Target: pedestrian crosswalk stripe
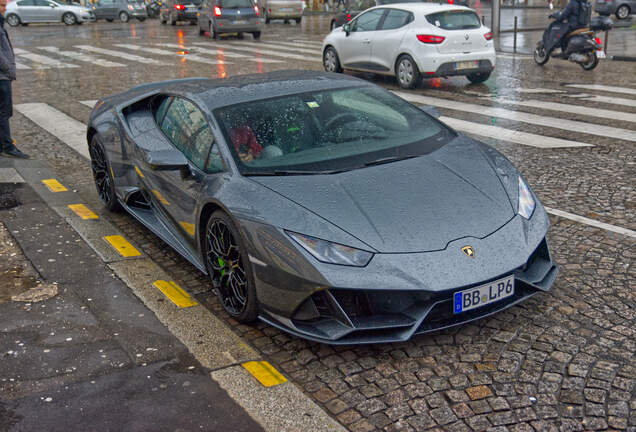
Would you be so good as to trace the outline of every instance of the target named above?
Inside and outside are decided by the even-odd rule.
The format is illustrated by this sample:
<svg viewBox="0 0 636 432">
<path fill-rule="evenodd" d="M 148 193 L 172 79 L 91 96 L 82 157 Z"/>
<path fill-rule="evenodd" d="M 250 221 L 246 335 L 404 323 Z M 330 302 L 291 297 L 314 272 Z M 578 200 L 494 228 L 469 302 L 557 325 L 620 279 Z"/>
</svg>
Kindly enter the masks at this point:
<svg viewBox="0 0 636 432">
<path fill-rule="evenodd" d="M 496 97 L 491 99 L 495 102 L 508 105 L 514 105 L 558 111 L 612 120 L 619 120 L 629 122 L 636 122 L 636 114 L 610 110 L 589 107 L 536 100 L 514 100 Z"/>
<path fill-rule="evenodd" d="M 85 101 L 80 101 L 80 103 L 92 109 L 95 105 L 97 102 L 97 100 L 83 100 Z"/>
<path fill-rule="evenodd" d="M 636 95 L 636 89 L 632 88 L 619 87 L 615 86 L 610 86 L 595 84 L 567 84 L 568 87 L 579 88 L 589 90 L 594 90 L 605 91 L 615 93 L 621 93 L 625 94 Z"/>
<path fill-rule="evenodd" d="M 507 129 L 501 127 L 483 124 L 442 116 L 439 120 L 458 130 L 467 133 L 489 138 L 494 138 L 500 140 L 533 147 L 544 148 L 561 148 L 594 146 L 591 144 L 540 135 Z"/>
<path fill-rule="evenodd" d="M 39 47 L 39 49 L 61 56 L 71 58 L 78 61 L 83 62 L 94 64 L 98 66 L 107 67 L 125 67 L 125 65 L 120 63 L 112 62 L 93 56 L 89 54 L 72 51 L 60 51 L 59 48 L 52 46 L 48 46 L 44 47 Z"/>
<path fill-rule="evenodd" d="M 578 121 L 564 119 L 556 117 L 550 117 L 482 105 L 472 104 L 445 99 L 431 97 L 396 91 L 394 93 L 406 100 L 411 102 L 467 112 L 499 118 L 509 119 L 514 121 L 566 130 L 574 132 L 613 138 L 636 142 L 636 132 L 634 131 Z"/>
<path fill-rule="evenodd" d="M 179 55 L 174 51 L 170 51 L 164 50 L 157 48 L 146 47 L 137 45 L 129 44 L 114 44 L 118 47 L 137 51 L 147 52 L 152 54 L 168 56 L 176 57 Z M 233 63 L 222 60 L 213 60 L 206 58 L 201 57 L 193 54 L 189 54 L 183 57 L 187 61 L 202 63 L 213 65 L 224 64 L 231 64 Z"/>
<path fill-rule="evenodd" d="M 566 91 L 562 90 L 549 89 L 539 88 L 520 88 L 516 90 L 520 93 L 543 94 L 551 94 L 566 93 Z"/>
<path fill-rule="evenodd" d="M 38 54 L 32 53 L 23 49 L 15 48 L 14 53 L 22 58 L 24 58 L 36 63 L 49 67 L 60 68 L 77 68 L 80 66 L 76 65 L 62 62 L 56 59 L 46 56 Z"/>
<path fill-rule="evenodd" d="M 275 49 L 282 50 L 291 51 L 295 53 L 304 53 L 312 55 L 316 55 L 320 56 L 322 52 L 318 49 L 311 49 L 295 47 L 285 46 L 275 43 L 271 43 L 261 42 L 256 44 L 249 42 L 232 42 L 233 45 L 237 45 L 257 47 L 262 47 Z"/>
<path fill-rule="evenodd" d="M 25 103 L 15 105 L 16 110 L 52 135 L 53 135 L 87 159 L 90 159 L 86 138 L 86 125 L 70 117 L 49 105 L 44 103 Z"/>
<path fill-rule="evenodd" d="M 284 53 L 277 51 L 260 49 L 255 47 L 239 46 L 235 44 L 225 44 L 221 45 L 216 43 L 210 42 L 195 42 L 194 45 L 199 46 L 212 46 L 216 48 L 224 48 L 234 50 L 250 52 L 254 52 L 258 54 L 262 54 L 273 55 L 271 56 L 286 58 L 304 61 L 312 61 L 321 62 L 321 59 L 312 59 L 302 55 L 297 55 L 289 53 Z"/>
<path fill-rule="evenodd" d="M 274 41 L 274 43 L 287 46 L 305 48 L 312 48 L 317 50 L 320 51 L 322 47 L 322 43 L 318 44 L 319 45 L 310 44 L 299 42 L 284 42 Z M 267 42 L 269 41 L 264 41 Z"/>
<path fill-rule="evenodd" d="M 157 65 L 157 66 L 166 64 L 157 60 L 136 55 L 125 52 L 101 48 L 95 47 L 88 45 L 77 45 L 74 47 L 82 50 L 119 58 L 125 59 L 131 61 L 147 64 Z"/>
<path fill-rule="evenodd" d="M 207 49 L 199 47 L 192 47 L 191 50 L 197 54 L 205 54 L 224 57 L 231 58 L 240 58 L 245 60 L 243 61 L 248 61 L 260 63 L 281 63 L 284 61 L 280 60 L 269 59 L 231 52 L 224 49 Z M 165 43 L 155 45 L 178 49 L 183 49 L 183 47 L 177 44 Z"/>
<path fill-rule="evenodd" d="M 322 46 L 322 41 L 314 41 L 297 39 L 293 39 L 293 42 L 305 44 L 309 46 L 323 47 Z"/>
<path fill-rule="evenodd" d="M 22 69 L 27 70 L 25 69 L 30 69 L 32 68 L 28 66 L 16 61 L 15 63 L 16 65 L 16 69 Z"/>
<path fill-rule="evenodd" d="M 623 106 L 636 107 L 636 99 L 631 99 L 621 98 L 610 96 L 591 95 L 587 94 L 577 94 L 573 95 L 567 95 L 570 97 L 577 97 L 583 100 L 608 104 L 612 104 L 619 105 Z"/>
</svg>

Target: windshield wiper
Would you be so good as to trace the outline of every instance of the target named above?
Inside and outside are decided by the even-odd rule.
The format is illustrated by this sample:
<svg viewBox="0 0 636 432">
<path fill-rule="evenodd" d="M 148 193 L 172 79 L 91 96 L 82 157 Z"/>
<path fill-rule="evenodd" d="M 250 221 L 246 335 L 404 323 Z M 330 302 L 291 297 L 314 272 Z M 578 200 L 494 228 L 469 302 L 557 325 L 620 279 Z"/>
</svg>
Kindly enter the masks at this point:
<svg viewBox="0 0 636 432">
<path fill-rule="evenodd" d="M 414 158 L 419 156 L 417 155 L 408 155 L 406 156 L 395 156 L 387 157 L 368 162 L 363 165 L 366 166 L 371 166 L 384 164 L 402 160 L 404 160 Z"/>
<path fill-rule="evenodd" d="M 242 172 L 242 175 L 247 176 L 275 176 L 298 175 L 323 175 L 334 174 L 349 171 L 345 169 L 339 170 L 326 170 L 322 171 L 300 170 L 285 170 L 263 171 L 246 171 Z"/>
</svg>

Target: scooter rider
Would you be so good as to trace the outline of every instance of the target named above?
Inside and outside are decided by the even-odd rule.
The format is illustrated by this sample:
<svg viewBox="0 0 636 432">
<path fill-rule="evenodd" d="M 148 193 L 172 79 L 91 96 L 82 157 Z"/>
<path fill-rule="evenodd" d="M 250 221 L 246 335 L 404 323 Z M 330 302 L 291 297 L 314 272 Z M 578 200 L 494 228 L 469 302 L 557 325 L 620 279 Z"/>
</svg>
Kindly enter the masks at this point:
<svg viewBox="0 0 636 432">
<path fill-rule="evenodd" d="M 566 49 L 565 45 L 566 37 L 570 32 L 579 28 L 587 27 L 589 24 L 591 9 L 590 3 L 586 0 L 570 0 L 566 7 L 561 11 L 550 15 L 549 17 L 555 19 L 559 22 L 567 22 L 568 27 L 566 31 L 562 33 L 561 40 L 560 40 L 562 51 Z"/>
</svg>

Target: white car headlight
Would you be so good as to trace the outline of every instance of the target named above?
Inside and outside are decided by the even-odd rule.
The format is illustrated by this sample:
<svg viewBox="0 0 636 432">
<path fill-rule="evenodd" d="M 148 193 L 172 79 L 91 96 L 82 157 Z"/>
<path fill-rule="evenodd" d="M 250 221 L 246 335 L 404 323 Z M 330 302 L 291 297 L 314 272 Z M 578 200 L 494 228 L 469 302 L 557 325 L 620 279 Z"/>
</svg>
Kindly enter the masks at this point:
<svg viewBox="0 0 636 432">
<path fill-rule="evenodd" d="M 366 251 L 304 235 L 297 233 L 286 231 L 288 235 L 318 260 L 326 263 L 353 266 L 362 267 L 368 264 L 373 256 L 373 253 Z"/>
<path fill-rule="evenodd" d="M 534 211 L 536 204 L 529 187 L 522 179 L 523 178 L 519 177 L 519 198 L 518 202 L 519 204 L 518 213 L 527 219 L 530 219 Z"/>
</svg>

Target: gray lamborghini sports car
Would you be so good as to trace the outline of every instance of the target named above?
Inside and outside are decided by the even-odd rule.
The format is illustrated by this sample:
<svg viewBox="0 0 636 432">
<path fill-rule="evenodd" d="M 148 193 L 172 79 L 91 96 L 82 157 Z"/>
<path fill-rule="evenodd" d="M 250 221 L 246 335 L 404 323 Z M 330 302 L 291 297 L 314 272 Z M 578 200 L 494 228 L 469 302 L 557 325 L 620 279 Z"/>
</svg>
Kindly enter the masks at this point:
<svg viewBox="0 0 636 432">
<path fill-rule="evenodd" d="M 545 238 L 550 224 L 544 208 L 516 168 L 495 149 L 459 134 L 436 119 L 430 108 L 418 108 L 376 85 L 346 75 L 304 71 L 287 71 L 214 80 L 186 79 L 143 85 L 99 101 L 91 114 L 87 135 L 95 182 L 100 198 L 109 210 L 124 209 L 209 276 L 226 311 L 241 323 L 259 319 L 301 337 L 332 344 L 369 343 L 407 340 L 413 335 L 461 324 L 498 312 L 551 287 L 558 273 Z"/>
</svg>

